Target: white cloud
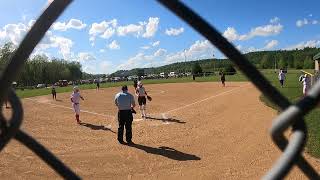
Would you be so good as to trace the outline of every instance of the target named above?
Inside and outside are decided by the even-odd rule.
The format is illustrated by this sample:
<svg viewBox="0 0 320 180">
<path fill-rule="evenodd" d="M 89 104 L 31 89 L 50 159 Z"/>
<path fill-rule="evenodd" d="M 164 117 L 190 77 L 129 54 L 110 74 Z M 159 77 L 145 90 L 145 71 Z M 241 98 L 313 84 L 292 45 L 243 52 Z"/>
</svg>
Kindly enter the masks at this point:
<svg viewBox="0 0 320 180">
<path fill-rule="evenodd" d="M 49 54 L 43 50 L 45 50 L 51 48 L 57 48 L 59 49 L 58 53 L 61 54 L 64 59 L 68 60 L 72 58 L 72 54 L 71 49 L 74 43 L 71 39 L 70 39 L 60 36 L 53 35 L 52 31 L 47 31 L 47 32 L 43 38 L 37 46 L 33 52 L 33 55 L 40 54 Z M 0 40 L 1 42 L 5 42 L 9 41 L 13 43 L 14 45 L 18 45 L 22 39 L 31 27 L 34 24 L 35 20 L 29 20 L 28 25 L 22 24 L 24 23 L 12 24 L 8 24 L 3 27 L 2 30 L 0 28 Z"/>
<path fill-rule="evenodd" d="M 108 45 L 109 49 L 115 50 L 120 49 L 120 45 L 118 44 L 116 40 L 114 40 Z"/>
<path fill-rule="evenodd" d="M 59 52 L 58 53 L 62 55 L 62 57 L 66 60 L 72 60 L 73 56 L 73 52 L 72 54 L 71 49 L 73 46 L 74 42 L 70 39 L 60 36 L 53 35 L 51 31 L 48 31 L 44 37 L 36 47 L 36 51 L 42 51 L 51 48 L 58 48 L 59 50 Z"/>
<path fill-rule="evenodd" d="M 242 45 L 237 45 L 236 48 L 240 51 L 242 51 L 242 47 L 243 49 Z"/>
<path fill-rule="evenodd" d="M 204 58 L 212 58 L 212 54 L 214 50 L 213 46 L 212 46 L 208 40 L 201 40 L 203 41 L 198 40 L 200 41 L 195 41 L 189 48 L 184 51 L 177 51 L 179 52 L 167 54 L 167 50 L 161 48 L 154 52 L 153 54 L 147 55 L 141 52 L 136 54 L 135 56 L 129 58 L 118 66 L 117 69 L 124 69 L 126 70 L 136 68 L 151 67 L 163 65 L 171 63 L 184 61 L 186 54 L 186 57 L 188 61 L 193 60 Z"/>
<path fill-rule="evenodd" d="M 63 58 L 67 60 L 71 58 L 72 54 L 71 53 L 71 49 L 74 43 L 72 40 L 64 37 L 57 36 L 53 36 L 51 39 L 51 47 L 55 47 L 60 49 L 59 53 L 63 56 Z"/>
<path fill-rule="evenodd" d="M 151 48 L 150 47 L 150 46 L 143 46 L 139 48 L 144 49 L 146 50 Z"/>
<path fill-rule="evenodd" d="M 263 49 L 268 50 L 273 48 L 278 45 L 278 41 L 276 40 L 272 40 L 268 42 L 267 43 Z"/>
<path fill-rule="evenodd" d="M 227 30 L 224 31 L 223 36 L 226 38 L 230 41 L 238 40 L 239 38 L 239 36 L 236 30 L 234 30 L 236 29 L 232 27 L 228 27 Z"/>
<path fill-rule="evenodd" d="M 33 26 L 33 24 L 37 21 L 33 19 L 29 21 L 28 24 L 29 27 Z"/>
<path fill-rule="evenodd" d="M 148 23 L 147 23 L 145 28 L 145 32 L 142 36 L 146 38 L 153 37 L 155 34 L 158 28 L 159 23 L 160 19 L 157 17 L 150 17 Z"/>
<path fill-rule="evenodd" d="M 13 43 L 14 45 L 18 45 L 22 39 L 29 29 L 29 27 L 22 23 L 17 23 L 19 24 L 8 24 L 3 27 L 1 31 L 0 29 L 0 40 L 5 41 L 9 41 Z"/>
<path fill-rule="evenodd" d="M 110 39 L 108 38 L 112 37 L 115 32 L 115 29 L 110 27 L 108 28 L 107 28 L 105 32 L 99 37 L 101 37 L 105 39 Z"/>
<path fill-rule="evenodd" d="M 131 24 L 124 26 L 119 26 L 117 29 L 117 34 L 120 36 L 125 36 L 129 34 L 136 35 L 134 36 L 139 37 L 143 32 L 143 25 L 141 22 L 139 25 Z"/>
<path fill-rule="evenodd" d="M 92 60 L 96 60 L 95 56 L 91 53 L 87 52 L 82 52 L 78 53 L 78 58 L 80 62 L 85 61 Z"/>
<path fill-rule="evenodd" d="M 165 55 L 165 53 L 168 51 L 164 49 L 159 49 L 154 53 L 154 57 L 157 57 Z"/>
<path fill-rule="evenodd" d="M 241 41 L 252 39 L 252 38 L 261 36 L 264 37 L 275 35 L 279 34 L 283 29 L 283 26 L 280 24 L 268 24 L 270 25 L 259 26 L 251 29 L 251 31 L 246 34 L 240 35 L 238 33 L 234 27 L 229 27 L 224 31 L 223 36 L 227 38 L 230 41 L 240 40 Z"/>
<path fill-rule="evenodd" d="M 139 53 L 137 54 L 133 57 L 129 58 L 126 62 L 123 63 L 118 66 L 118 69 L 125 70 L 131 69 L 139 67 L 142 67 L 144 63 L 145 58 L 146 59 L 144 54 L 143 53 Z"/>
<path fill-rule="evenodd" d="M 82 63 L 83 69 L 85 72 L 93 74 L 108 74 L 114 72 L 115 67 L 114 66 L 111 61 L 104 60 L 102 61 L 86 61 Z"/>
<path fill-rule="evenodd" d="M 104 53 L 105 51 L 105 49 L 100 49 L 99 51 L 100 53 Z"/>
<path fill-rule="evenodd" d="M 281 24 L 276 24 L 278 25 L 269 25 L 261 26 L 251 29 L 251 30 L 248 34 L 240 35 L 239 40 L 246 40 L 259 36 L 267 37 L 266 36 L 276 35 L 280 33 L 282 31 L 283 27 Z"/>
<path fill-rule="evenodd" d="M 108 61 L 102 61 L 99 66 L 100 68 L 100 72 L 98 73 L 111 73 L 114 69 L 111 67 L 113 66 L 112 62 Z"/>
<path fill-rule="evenodd" d="M 159 45 L 160 43 L 160 41 L 156 41 L 151 44 L 153 47 L 154 47 Z"/>
<path fill-rule="evenodd" d="M 276 17 L 275 17 L 271 19 L 270 18 L 270 23 L 279 23 L 280 22 L 280 18 Z"/>
<path fill-rule="evenodd" d="M 90 29 L 89 31 L 89 35 L 93 35 L 95 36 L 97 35 L 102 34 L 106 31 L 108 27 L 116 27 L 117 25 L 117 20 L 115 19 L 113 19 L 109 21 L 103 21 L 99 23 L 94 23 L 92 24 Z"/>
<path fill-rule="evenodd" d="M 184 32 L 184 28 L 182 27 L 180 28 L 174 28 L 166 29 L 165 33 L 169 36 L 176 36 Z"/>
<path fill-rule="evenodd" d="M 53 23 L 52 28 L 54 29 L 52 30 L 61 31 L 65 31 L 69 29 L 75 29 L 80 30 L 86 27 L 87 25 L 82 22 L 81 20 L 75 19 L 70 19 L 68 23 L 64 22 L 59 22 Z"/>
<path fill-rule="evenodd" d="M 318 24 L 319 22 L 317 20 L 313 20 L 312 23 L 314 25 Z"/>
<path fill-rule="evenodd" d="M 315 47 L 320 47 L 320 40 L 311 40 L 307 41 L 306 42 L 304 41 L 294 45 L 288 46 L 290 47 L 284 48 L 287 50 L 298 49 L 302 49 L 308 47 L 314 48 Z"/>
<path fill-rule="evenodd" d="M 172 63 L 182 61 L 184 61 L 185 55 L 187 60 L 195 60 L 200 58 L 212 58 L 214 48 L 208 40 L 204 40 L 202 41 L 198 40 L 187 49 L 184 51 L 178 51 L 180 52 L 172 53 L 167 55 L 165 61 L 167 63 Z"/>
<path fill-rule="evenodd" d="M 113 19 L 109 21 L 103 21 L 99 23 L 93 23 L 89 31 L 90 38 L 89 39 L 91 43 L 92 47 L 94 44 L 94 42 L 96 38 L 96 36 L 100 35 L 100 37 L 107 39 L 111 37 L 115 32 L 115 29 L 117 25 L 117 19 Z"/>
<path fill-rule="evenodd" d="M 100 38 L 108 39 L 114 35 L 116 34 L 119 36 L 123 36 L 132 35 L 136 37 L 140 37 L 149 38 L 154 36 L 158 28 L 159 22 L 159 18 L 157 17 L 150 17 L 147 22 L 138 22 L 137 24 L 119 25 L 116 19 L 113 19 L 109 21 L 103 21 L 99 23 L 93 23 L 89 31 L 90 41 L 92 46 L 94 46 L 94 40 L 95 42 L 97 36 L 102 37 Z"/>
<path fill-rule="evenodd" d="M 298 20 L 296 21 L 296 25 L 297 27 L 301 27 L 308 24 L 310 22 L 305 18 L 302 20 Z"/>
</svg>

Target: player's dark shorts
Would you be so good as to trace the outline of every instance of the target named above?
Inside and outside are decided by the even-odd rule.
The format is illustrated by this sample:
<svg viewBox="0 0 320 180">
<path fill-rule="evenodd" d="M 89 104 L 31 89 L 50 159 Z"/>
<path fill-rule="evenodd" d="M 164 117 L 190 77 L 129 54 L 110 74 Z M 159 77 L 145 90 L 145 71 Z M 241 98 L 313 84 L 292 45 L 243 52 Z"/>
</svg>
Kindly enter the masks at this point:
<svg viewBox="0 0 320 180">
<path fill-rule="evenodd" d="M 138 99 L 138 103 L 141 107 L 141 105 L 146 105 L 146 97 L 144 96 L 139 96 Z"/>
<path fill-rule="evenodd" d="M 279 80 L 280 84 L 283 85 L 284 81 L 285 80 Z"/>
</svg>

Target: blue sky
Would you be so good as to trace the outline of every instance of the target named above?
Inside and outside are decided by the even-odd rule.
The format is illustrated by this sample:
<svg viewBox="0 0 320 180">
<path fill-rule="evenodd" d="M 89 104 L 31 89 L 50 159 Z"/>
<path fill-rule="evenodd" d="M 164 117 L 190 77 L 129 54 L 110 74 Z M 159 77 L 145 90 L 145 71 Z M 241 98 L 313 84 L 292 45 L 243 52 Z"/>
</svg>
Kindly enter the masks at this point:
<svg viewBox="0 0 320 180">
<path fill-rule="evenodd" d="M 44 38 L 31 55 L 44 54 L 51 58 L 56 57 L 65 59 L 69 61 L 79 61 L 82 65 L 84 71 L 91 73 L 111 73 L 120 69 L 130 69 L 140 67 L 153 67 L 186 60 L 187 61 L 206 58 L 211 58 L 213 54 L 218 58 L 225 57 L 205 39 L 165 8 L 153 0 L 111 0 L 101 1 L 75 0 L 51 28 Z M 320 17 L 317 11 L 320 4 L 318 0 L 303 1 L 297 0 L 277 1 L 271 0 L 267 1 L 245 0 L 241 1 L 229 0 L 185 0 L 184 2 L 212 24 L 231 42 L 243 53 L 255 51 L 302 48 L 307 47 L 320 47 Z M 44 0 L 12 0 L 8 1 L 2 0 L 0 4 L 0 45 L 10 41 L 17 45 L 28 30 L 33 22 L 48 5 L 52 1 Z"/>
</svg>

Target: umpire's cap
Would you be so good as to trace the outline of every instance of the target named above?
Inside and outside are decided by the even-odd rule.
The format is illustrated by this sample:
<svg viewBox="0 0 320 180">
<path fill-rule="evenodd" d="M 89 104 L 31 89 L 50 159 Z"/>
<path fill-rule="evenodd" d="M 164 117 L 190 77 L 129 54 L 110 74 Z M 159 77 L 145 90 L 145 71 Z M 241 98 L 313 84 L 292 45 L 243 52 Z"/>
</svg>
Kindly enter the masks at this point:
<svg viewBox="0 0 320 180">
<path fill-rule="evenodd" d="M 123 85 L 125 86 L 122 86 L 122 91 L 128 91 L 128 89 L 127 85 Z"/>
</svg>

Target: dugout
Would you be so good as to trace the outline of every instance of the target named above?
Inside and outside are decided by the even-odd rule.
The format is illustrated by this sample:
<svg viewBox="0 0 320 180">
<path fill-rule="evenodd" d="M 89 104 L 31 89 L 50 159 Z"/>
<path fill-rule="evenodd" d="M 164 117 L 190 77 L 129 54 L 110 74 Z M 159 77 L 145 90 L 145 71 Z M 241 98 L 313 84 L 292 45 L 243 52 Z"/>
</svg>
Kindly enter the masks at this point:
<svg viewBox="0 0 320 180">
<path fill-rule="evenodd" d="M 320 54 L 319 52 L 318 54 L 316 54 L 313 58 L 313 59 L 315 62 L 315 72 L 318 73 L 320 68 L 319 68 Z"/>
<path fill-rule="evenodd" d="M 314 79 L 315 81 L 319 80 L 320 76 L 320 71 L 319 73 L 320 67 L 319 68 L 320 63 L 319 65 L 320 57 L 320 53 L 316 54 L 313 58 L 315 64 L 314 75 L 315 76 Z"/>
</svg>

